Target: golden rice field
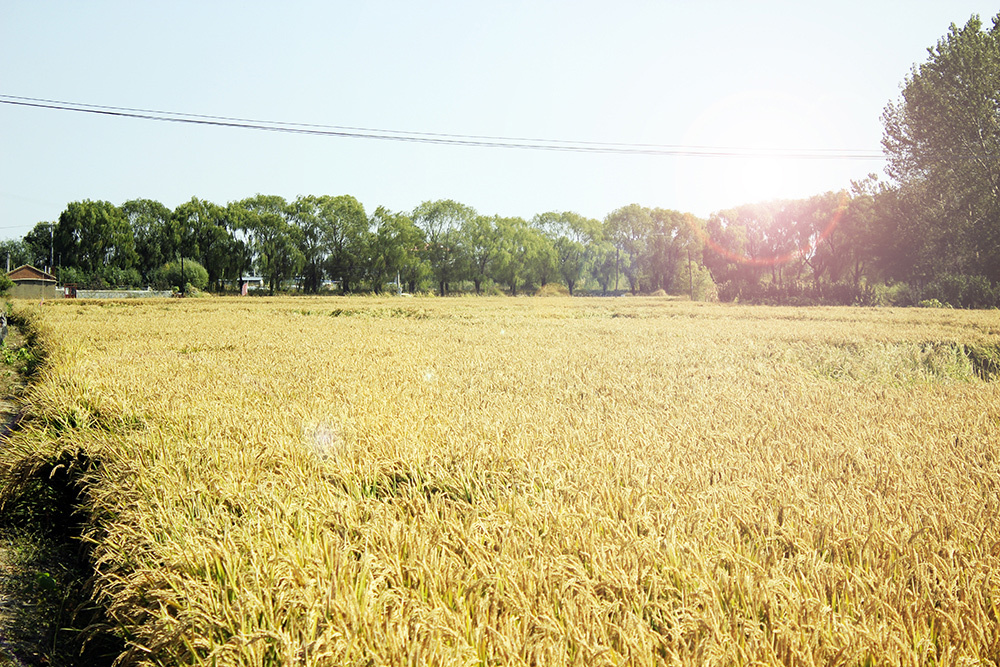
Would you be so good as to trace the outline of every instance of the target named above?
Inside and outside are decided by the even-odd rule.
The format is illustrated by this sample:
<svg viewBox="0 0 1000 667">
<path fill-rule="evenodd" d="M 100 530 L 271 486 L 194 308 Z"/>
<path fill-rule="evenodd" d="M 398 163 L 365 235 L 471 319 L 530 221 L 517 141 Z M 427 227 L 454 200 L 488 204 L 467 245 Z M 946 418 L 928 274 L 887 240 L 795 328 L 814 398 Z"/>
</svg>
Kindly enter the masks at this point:
<svg viewBox="0 0 1000 667">
<path fill-rule="evenodd" d="M 50 356 L 30 394 L 29 418 L 0 450 L 9 498 L 19 477 L 44 460 L 68 462 L 82 475 L 99 593 L 128 648 L 123 665 L 1000 665 L 1000 313 L 918 309 L 776 308 L 697 304 L 653 298 L 591 299 L 305 299 L 47 303 L 31 305 Z"/>
</svg>

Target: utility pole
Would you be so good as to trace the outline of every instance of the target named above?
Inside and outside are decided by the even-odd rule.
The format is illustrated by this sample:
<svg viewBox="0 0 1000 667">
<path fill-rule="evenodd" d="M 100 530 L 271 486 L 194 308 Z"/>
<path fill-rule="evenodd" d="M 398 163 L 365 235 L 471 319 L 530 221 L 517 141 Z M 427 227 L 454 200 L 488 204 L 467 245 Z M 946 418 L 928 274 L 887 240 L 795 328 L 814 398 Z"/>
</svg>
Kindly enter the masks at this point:
<svg viewBox="0 0 1000 667">
<path fill-rule="evenodd" d="M 693 276 L 690 248 L 688 248 L 687 252 L 689 271 L 690 300 L 694 302 Z"/>
</svg>

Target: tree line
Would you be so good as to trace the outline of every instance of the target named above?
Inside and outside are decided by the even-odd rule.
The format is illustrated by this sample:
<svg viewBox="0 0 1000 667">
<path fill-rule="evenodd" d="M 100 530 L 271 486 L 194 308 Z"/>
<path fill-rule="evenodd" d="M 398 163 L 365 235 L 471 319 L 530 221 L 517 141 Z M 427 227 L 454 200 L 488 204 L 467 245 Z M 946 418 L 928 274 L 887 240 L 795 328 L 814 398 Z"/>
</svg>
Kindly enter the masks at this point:
<svg viewBox="0 0 1000 667">
<path fill-rule="evenodd" d="M 236 291 L 245 275 L 264 276 L 267 293 L 293 290 L 313 294 L 332 289 L 339 293 L 378 292 L 389 290 L 523 294 L 551 284 L 560 284 L 570 293 L 669 293 L 700 299 L 783 304 L 915 304 L 933 299 L 956 306 L 983 307 L 997 305 L 996 267 L 984 262 L 981 273 L 956 272 L 958 258 L 931 253 L 900 236 L 902 191 L 871 176 L 848 191 L 831 192 L 805 199 L 755 203 L 717 212 L 705 219 L 688 213 L 630 204 L 598 220 L 570 212 L 546 212 L 529 219 L 478 214 L 472 207 L 452 200 L 426 201 L 407 213 L 379 207 L 369 214 L 353 196 L 302 196 L 291 202 L 274 195 L 260 195 L 222 205 L 194 198 L 171 210 L 157 201 L 139 198 L 117 206 L 105 201 L 70 202 L 56 222 L 40 222 L 23 238 L 0 243 L 11 265 L 52 266 L 61 282 L 94 287 L 195 287 L 219 292 Z M 188 263 L 185 274 L 178 270 L 182 259 Z"/>
<path fill-rule="evenodd" d="M 219 291 L 239 289 L 240 280 L 253 272 L 265 277 L 268 293 L 291 289 L 315 294 L 335 283 L 337 292 L 384 292 L 390 285 L 410 291 L 433 291 L 443 295 L 460 289 L 479 293 L 501 289 L 514 295 L 552 283 L 563 284 L 571 294 L 585 284 L 607 294 L 627 282 L 632 291 L 651 290 L 680 291 L 678 257 L 688 257 L 690 278 L 698 274 L 698 289 L 705 290 L 706 278 L 697 231 L 705 224 L 689 214 L 631 206 L 618 210 L 602 222 L 570 212 L 540 214 L 531 219 L 478 214 L 472 207 L 450 200 L 425 201 L 410 212 L 394 212 L 380 206 L 369 214 L 353 196 L 301 196 L 291 202 L 274 195 L 260 195 L 222 205 L 194 198 L 172 210 L 155 200 L 139 199 L 117 205 L 104 201 L 71 202 L 55 222 L 39 222 L 24 238 L 0 243 L 12 266 L 27 263 L 52 268 L 61 281 L 96 286 L 168 285 L 182 259 L 188 263 L 190 278 L 205 272 L 203 288 Z M 658 235 L 648 249 L 639 247 L 640 235 Z"/>
<path fill-rule="evenodd" d="M 172 210 L 154 200 L 136 199 L 117 206 L 103 201 L 72 202 L 55 222 L 40 222 L 25 237 L 0 243 L 10 263 L 52 267 L 61 281 L 96 286 L 193 286 L 219 291 L 238 289 L 242 277 L 254 272 L 266 278 L 268 293 L 291 289 L 315 294 L 333 285 L 338 292 L 382 292 L 389 288 L 449 294 L 456 291 L 524 293 L 558 282 L 570 293 L 666 293 L 759 303 L 912 304 L 992 307 L 1000 305 L 1000 14 L 987 31 L 975 15 L 961 28 L 954 25 L 904 81 L 901 98 L 886 107 L 883 117 L 888 182 L 871 175 L 848 189 L 803 199 L 755 203 L 713 213 L 707 220 L 687 213 L 632 204 L 615 210 L 600 221 L 571 212 L 546 212 L 529 219 L 484 214 L 453 200 L 426 201 L 407 213 L 379 207 L 369 214 L 353 196 L 301 196 L 293 201 L 262 194 L 223 205 L 195 198 Z"/>
</svg>

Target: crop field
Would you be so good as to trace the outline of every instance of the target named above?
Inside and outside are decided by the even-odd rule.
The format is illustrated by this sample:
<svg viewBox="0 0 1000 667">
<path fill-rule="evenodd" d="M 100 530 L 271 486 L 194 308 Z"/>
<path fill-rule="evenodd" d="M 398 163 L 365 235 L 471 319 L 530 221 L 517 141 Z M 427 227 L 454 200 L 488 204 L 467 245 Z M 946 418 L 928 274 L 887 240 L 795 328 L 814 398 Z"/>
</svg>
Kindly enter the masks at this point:
<svg viewBox="0 0 1000 667">
<path fill-rule="evenodd" d="M 25 305 L 49 354 L 36 379 L 22 426 L 0 447 L 5 499 L 15 498 L 33 474 L 63 465 L 80 484 L 99 597 L 127 648 L 123 664 L 178 665 L 995 665 L 1000 663 L 1000 320 L 998 311 L 753 307 L 695 304 L 661 298 L 243 299 L 142 302 L 52 302 Z"/>
</svg>

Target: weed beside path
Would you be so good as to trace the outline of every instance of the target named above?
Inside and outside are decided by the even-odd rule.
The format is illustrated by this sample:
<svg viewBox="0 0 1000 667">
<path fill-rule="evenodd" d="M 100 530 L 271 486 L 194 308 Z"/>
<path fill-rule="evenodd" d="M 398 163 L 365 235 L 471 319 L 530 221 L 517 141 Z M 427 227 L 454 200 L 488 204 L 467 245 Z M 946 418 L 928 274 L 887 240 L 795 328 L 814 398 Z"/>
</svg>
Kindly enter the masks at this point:
<svg viewBox="0 0 1000 667">
<path fill-rule="evenodd" d="M 91 611 L 87 593 L 88 568 L 81 558 L 78 541 L 67 527 L 66 517 L 60 515 L 66 510 L 53 500 L 53 489 L 39 481 L 22 501 L 6 508 L 0 516 L 0 667 L 95 665 L 110 664 L 108 657 L 102 658 L 99 642 L 87 647 L 82 643 L 83 635 L 78 626 L 83 626 Z M 6 436 L 16 428 L 21 418 L 21 399 L 29 374 L 37 358 L 20 331 L 12 327 L 7 339 L 0 347 L 0 446 L 5 445 Z"/>
</svg>

